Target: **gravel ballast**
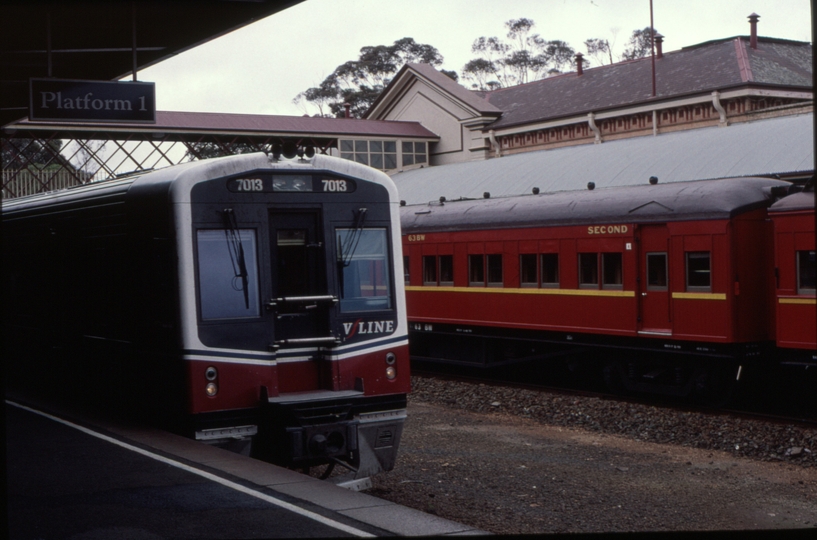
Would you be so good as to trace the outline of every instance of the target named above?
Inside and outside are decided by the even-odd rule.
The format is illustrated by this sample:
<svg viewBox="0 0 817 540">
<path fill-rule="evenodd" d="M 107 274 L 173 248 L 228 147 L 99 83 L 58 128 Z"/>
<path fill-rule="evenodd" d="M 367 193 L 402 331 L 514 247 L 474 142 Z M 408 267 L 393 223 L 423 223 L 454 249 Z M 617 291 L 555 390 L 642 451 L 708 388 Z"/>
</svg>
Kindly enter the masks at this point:
<svg viewBox="0 0 817 540">
<path fill-rule="evenodd" d="M 541 533 L 792 529 L 817 527 L 817 429 L 719 414 L 705 414 L 619 401 L 413 376 L 408 417 L 395 470 L 376 476 L 370 494 L 497 534 L 534 534 Z"/>
</svg>

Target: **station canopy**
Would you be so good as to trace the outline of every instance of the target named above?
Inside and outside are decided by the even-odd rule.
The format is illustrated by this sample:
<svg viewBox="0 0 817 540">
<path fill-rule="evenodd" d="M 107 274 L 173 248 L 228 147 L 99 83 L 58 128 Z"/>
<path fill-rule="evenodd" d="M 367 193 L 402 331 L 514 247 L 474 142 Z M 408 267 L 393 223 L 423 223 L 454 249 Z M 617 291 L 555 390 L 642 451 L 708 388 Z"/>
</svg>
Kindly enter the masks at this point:
<svg viewBox="0 0 817 540">
<path fill-rule="evenodd" d="M 29 79 L 51 77 L 63 79 L 109 81 L 128 77 L 134 68 L 134 44 L 137 71 L 147 67 L 301 2 L 302 0 L 177 0 L 170 1 L 120 0 L 60 1 L 54 0 L 3 0 L 0 21 L 0 126 L 4 126 L 27 116 Z"/>
</svg>

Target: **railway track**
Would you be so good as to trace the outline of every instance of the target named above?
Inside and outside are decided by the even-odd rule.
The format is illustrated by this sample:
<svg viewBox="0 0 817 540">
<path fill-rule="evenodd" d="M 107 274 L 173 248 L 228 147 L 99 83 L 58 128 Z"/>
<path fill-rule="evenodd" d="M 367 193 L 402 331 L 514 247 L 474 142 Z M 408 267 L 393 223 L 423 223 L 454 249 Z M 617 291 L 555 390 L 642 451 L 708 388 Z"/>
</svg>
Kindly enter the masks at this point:
<svg viewBox="0 0 817 540">
<path fill-rule="evenodd" d="M 520 368 L 488 371 L 472 368 L 455 368 L 451 366 L 423 365 L 419 367 L 412 367 L 412 375 L 416 377 L 438 378 L 443 380 L 510 388 L 535 392 L 542 392 L 569 397 L 595 398 L 601 400 L 612 400 L 625 404 L 659 407 L 679 412 L 712 415 L 729 415 L 735 418 L 799 426 L 806 428 L 817 427 L 817 411 L 806 410 L 788 395 L 785 399 L 786 403 L 780 403 L 785 398 L 764 396 L 764 399 L 757 399 L 740 392 L 724 405 L 718 407 L 665 397 L 612 392 L 604 388 L 603 381 L 585 378 L 581 380 L 572 379 L 564 373 L 550 373 L 544 374 L 535 368 Z M 545 382 L 530 382 L 539 380 Z"/>
</svg>

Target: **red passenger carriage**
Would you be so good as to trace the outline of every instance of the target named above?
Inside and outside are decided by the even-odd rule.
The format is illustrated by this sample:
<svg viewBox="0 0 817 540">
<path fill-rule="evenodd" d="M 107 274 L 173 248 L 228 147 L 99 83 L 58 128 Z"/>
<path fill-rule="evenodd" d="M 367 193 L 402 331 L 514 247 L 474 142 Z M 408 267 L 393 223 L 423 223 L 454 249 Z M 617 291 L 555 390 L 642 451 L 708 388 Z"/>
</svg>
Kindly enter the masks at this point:
<svg viewBox="0 0 817 540">
<path fill-rule="evenodd" d="M 402 208 L 403 251 L 408 274 L 406 287 L 412 359 L 492 365 L 529 358 L 538 358 L 579 348 L 605 348 L 607 380 L 633 389 L 684 395 L 715 388 L 713 381 L 738 378 L 742 367 L 758 358 L 772 344 L 772 225 L 767 219 L 772 187 L 789 185 L 778 180 L 759 178 L 729 179 L 555 193 L 495 199 L 449 201 Z"/>
<path fill-rule="evenodd" d="M 804 191 L 787 196 L 771 206 L 769 214 L 774 224 L 775 252 L 774 256 L 776 293 L 774 304 L 776 319 L 776 341 L 782 360 L 787 363 L 817 368 L 817 302 L 815 294 L 815 244 L 815 198 L 813 179 Z"/>
</svg>

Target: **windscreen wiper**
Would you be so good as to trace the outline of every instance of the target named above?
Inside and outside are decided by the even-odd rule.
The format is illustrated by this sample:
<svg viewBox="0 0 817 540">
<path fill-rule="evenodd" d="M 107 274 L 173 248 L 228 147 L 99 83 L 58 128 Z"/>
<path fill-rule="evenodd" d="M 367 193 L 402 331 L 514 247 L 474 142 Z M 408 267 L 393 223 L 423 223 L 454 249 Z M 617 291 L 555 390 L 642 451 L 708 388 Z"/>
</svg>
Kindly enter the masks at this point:
<svg viewBox="0 0 817 540">
<path fill-rule="evenodd" d="M 234 211 L 231 208 L 223 209 L 222 215 L 227 243 L 234 274 L 233 285 L 234 290 L 243 291 L 245 303 L 245 308 L 249 309 L 248 273 L 246 265 L 243 247 Z M 236 281 L 240 279 L 240 285 L 236 286 Z"/>
<path fill-rule="evenodd" d="M 344 246 L 340 237 L 338 239 L 339 248 L 338 261 L 344 268 L 350 265 L 361 238 L 364 225 L 367 208 L 360 208 L 356 213 L 352 231 L 348 243 Z"/>
</svg>

